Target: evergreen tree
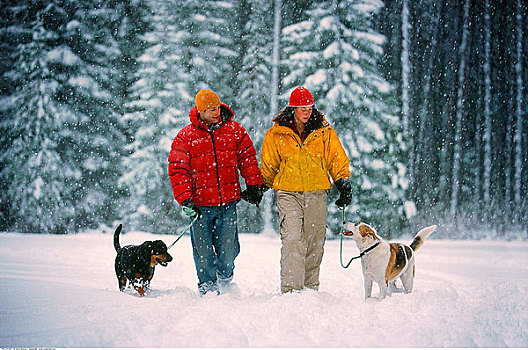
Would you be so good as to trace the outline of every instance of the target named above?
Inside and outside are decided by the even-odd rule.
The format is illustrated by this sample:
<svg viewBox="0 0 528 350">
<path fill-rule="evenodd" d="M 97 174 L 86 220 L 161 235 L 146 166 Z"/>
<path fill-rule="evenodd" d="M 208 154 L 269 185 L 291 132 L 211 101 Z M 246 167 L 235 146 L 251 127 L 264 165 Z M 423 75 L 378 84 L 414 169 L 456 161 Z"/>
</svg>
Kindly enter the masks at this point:
<svg viewBox="0 0 528 350">
<path fill-rule="evenodd" d="M 21 83 L 10 99 L 15 111 L 3 125 L 10 133 L 11 144 L 1 154 L 2 163 L 1 178 L 9 183 L 6 198 L 10 213 L 16 219 L 10 229 L 25 231 L 62 233 L 103 224 L 113 217 L 114 211 L 113 199 L 124 138 L 118 115 L 115 95 L 113 90 L 118 84 L 114 78 L 118 75 L 112 63 L 119 62 L 121 52 L 108 26 L 114 10 L 110 6 L 113 2 L 97 2 L 97 8 L 92 1 L 54 1 L 29 1 L 23 5 L 32 17 L 26 19 L 32 40 L 17 46 L 17 61 L 10 74 Z"/>
<path fill-rule="evenodd" d="M 31 30 L 28 19 L 34 18 L 34 13 L 29 13 L 27 4 L 19 4 L 19 6 L 14 6 L 7 2 L 0 2 L 0 9 L 0 118 L 0 152 L 3 153 L 12 147 L 16 134 L 9 121 L 13 119 L 16 112 L 16 105 L 11 97 L 17 89 L 22 83 L 20 75 L 13 74 L 13 68 L 18 58 L 18 45 L 25 44 L 32 40 Z M 6 194 L 9 189 L 11 182 L 10 174 L 6 171 L 1 171 L 6 165 L 4 162 L 5 156 L 0 154 L 1 165 L 0 170 L 0 203 L 0 229 L 6 229 L 13 226 L 16 219 L 16 213 L 10 204 L 10 199 Z"/>
<path fill-rule="evenodd" d="M 181 15 L 178 19 L 183 29 L 181 33 L 182 48 L 181 55 L 186 68 L 186 72 L 191 78 L 190 87 L 192 97 L 202 88 L 208 88 L 218 93 L 221 100 L 232 107 L 237 107 L 232 105 L 235 94 L 234 88 L 235 74 L 234 65 L 239 56 L 233 37 L 236 33 L 236 1 L 209 1 L 205 2 L 198 0 L 184 0 L 180 2 Z"/>
<path fill-rule="evenodd" d="M 250 136 L 259 155 L 266 130 L 272 125 L 268 102 L 270 93 L 271 67 L 270 63 L 272 47 L 273 3 L 265 0 L 248 0 L 244 7 L 247 11 L 239 11 L 239 21 L 243 23 L 240 44 L 241 65 L 236 76 L 237 88 L 236 103 L 237 107 L 235 111 L 237 121 L 241 123 Z M 244 202 L 240 202 L 238 208 L 239 214 L 239 228 L 245 232 L 260 232 L 262 225 L 260 211 L 265 209 L 255 207 Z"/>
<path fill-rule="evenodd" d="M 129 196 L 127 206 L 123 208 L 122 216 L 132 229 L 146 230 L 152 232 L 172 232 L 176 223 L 182 224 L 187 221 L 175 209 L 176 205 L 168 177 L 167 160 L 173 138 L 182 127 L 189 123 L 188 111 L 194 103 L 190 90 L 191 77 L 186 72 L 185 64 L 182 59 L 182 29 L 179 24 L 179 19 L 185 15 L 180 8 L 180 1 L 152 0 L 148 3 L 153 12 L 147 17 L 153 29 L 143 36 L 149 46 L 139 58 L 139 68 L 136 75 L 137 80 L 131 88 L 130 101 L 127 107 L 128 111 L 125 118 L 129 127 L 133 132 L 133 140 L 127 148 L 129 154 L 124 160 L 124 172 L 119 183 L 128 190 Z"/>
<path fill-rule="evenodd" d="M 322 110 L 336 129 L 349 157 L 352 172 L 351 181 L 354 187 L 354 199 L 349 210 L 389 234 L 396 232 L 405 216 L 404 209 L 404 190 L 407 183 L 404 164 L 400 161 L 404 147 L 401 137 L 400 123 L 397 117 L 392 87 L 380 74 L 377 63 L 383 51 L 384 37 L 372 29 L 372 16 L 380 10 L 380 1 L 334 1 L 317 2 L 310 11 L 310 19 L 287 27 L 283 30 L 286 59 L 284 63 L 289 72 L 284 81 L 287 96 L 294 86 L 302 85 L 311 90 L 315 97 L 317 109 Z M 335 206 L 330 206 L 329 215 L 335 227 L 339 227 L 341 218 Z"/>
<path fill-rule="evenodd" d="M 244 50 L 240 52 L 242 65 L 237 75 L 237 91 L 236 98 L 238 121 L 242 123 L 252 138 L 256 146 L 261 144 L 265 135 L 265 128 L 271 125 L 271 118 L 268 104 L 269 100 L 271 71 L 270 60 L 270 53 L 272 49 L 272 23 L 273 4 L 263 0 L 248 0 L 248 6 L 251 10 L 248 14 L 248 19 L 243 28 L 242 39 Z"/>
</svg>

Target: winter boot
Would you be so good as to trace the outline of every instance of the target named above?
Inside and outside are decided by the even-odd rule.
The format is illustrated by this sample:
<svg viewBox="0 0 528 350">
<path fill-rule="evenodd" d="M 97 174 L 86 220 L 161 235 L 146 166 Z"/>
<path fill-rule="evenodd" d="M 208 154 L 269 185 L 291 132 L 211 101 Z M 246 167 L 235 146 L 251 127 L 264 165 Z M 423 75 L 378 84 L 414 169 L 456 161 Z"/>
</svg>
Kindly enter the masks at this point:
<svg viewBox="0 0 528 350">
<path fill-rule="evenodd" d="M 218 286 L 215 282 L 210 281 L 206 282 L 205 282 L 198 285 L 199 296 L 202 297 L 209 293 L 212 294 L 219 295 L 220 293 Z"/>
</svg>

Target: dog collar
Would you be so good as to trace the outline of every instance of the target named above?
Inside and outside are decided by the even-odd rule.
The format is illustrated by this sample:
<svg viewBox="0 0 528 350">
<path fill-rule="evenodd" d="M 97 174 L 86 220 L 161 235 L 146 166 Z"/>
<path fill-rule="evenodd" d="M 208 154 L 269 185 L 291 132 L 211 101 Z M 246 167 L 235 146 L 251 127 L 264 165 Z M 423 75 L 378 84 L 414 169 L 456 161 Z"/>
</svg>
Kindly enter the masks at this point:
<svg viewBox="0 0 528 350">
<path fill-rule="evenodd" d="M 378 242 L 364 251 L 359 254 L 361 255 L 351 258 L 348 264 L 349 264 L 354 260 L 362 257 L 369 252 L 376 248 L 381 242 L 379 240 Z M 347 266 L 348 268 L 348 265 Z"/>
<path fill-rule="evenodd" d="M 362 257 L 363 256 L 377 247 L 381 242 L 379 240 L 378 242 L 361 253 L 360 254 L 358 257 Z"/>
</svg>

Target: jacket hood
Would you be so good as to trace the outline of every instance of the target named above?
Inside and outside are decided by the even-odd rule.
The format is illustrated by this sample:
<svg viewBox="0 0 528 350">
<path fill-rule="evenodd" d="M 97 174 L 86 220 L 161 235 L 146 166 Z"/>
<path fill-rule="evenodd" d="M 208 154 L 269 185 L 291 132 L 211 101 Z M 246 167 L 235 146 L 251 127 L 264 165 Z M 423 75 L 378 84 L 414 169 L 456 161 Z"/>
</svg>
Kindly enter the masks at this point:
<svg viewBox="0 0 528 350">
<path fill-rule="evenodd" d="M 227 121 L 233 118 L 234 118 L 234 113 L 231 109 L 230 107 L 223 103 L 221 103 L 220 106 L 220 120 L 219 124 L 222 124 Z M 199 114 L 198 110 L 196 106 L 195 106 L 190 110 L 189 115 L 189 117 L 192 124 L 198 127 L 205 128 L 203 129 L 208 129 L 204 122 L 199 118 Z"/>
</svg>

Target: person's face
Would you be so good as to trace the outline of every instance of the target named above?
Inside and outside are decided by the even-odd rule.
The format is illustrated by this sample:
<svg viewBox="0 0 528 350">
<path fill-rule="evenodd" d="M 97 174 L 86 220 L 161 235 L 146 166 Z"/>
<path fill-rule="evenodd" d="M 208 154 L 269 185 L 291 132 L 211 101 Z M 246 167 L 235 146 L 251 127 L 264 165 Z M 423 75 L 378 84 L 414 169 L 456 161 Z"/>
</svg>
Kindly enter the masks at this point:
<svg viewBox="0 0 528 350">
<path fill-rule="evenodd" d="M 200 116 L 207 126 L 217 123 L 220 121 L 220 105 L 218 105 L 210 108 L 200 113 Z"/>
<path fill-rule="evenodd" d="M 306 123 L 310 117 L 313 110 L 313 105 L 310 106 L 298 107 L 296 107 L 294 113 L 294 118 L 297 123 L 301 123 L 306 124 Z"/>
</svg>

